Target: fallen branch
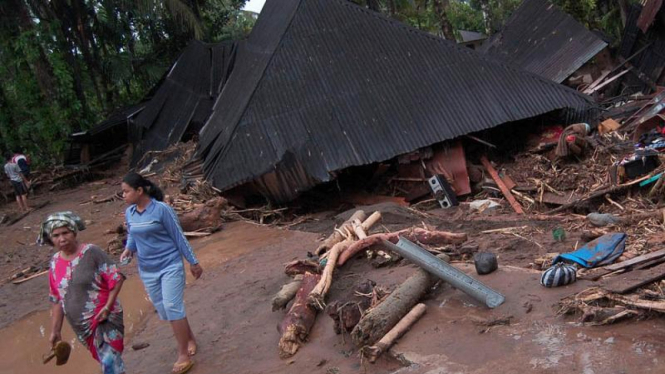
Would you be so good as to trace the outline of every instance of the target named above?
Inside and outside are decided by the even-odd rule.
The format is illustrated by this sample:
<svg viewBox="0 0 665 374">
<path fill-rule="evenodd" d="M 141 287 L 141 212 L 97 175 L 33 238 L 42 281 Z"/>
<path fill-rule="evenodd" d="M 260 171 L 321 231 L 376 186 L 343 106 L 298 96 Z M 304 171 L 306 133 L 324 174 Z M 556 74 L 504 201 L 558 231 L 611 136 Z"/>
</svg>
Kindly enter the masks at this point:
<svg viewBox="0 0 665 374">
<path fill-rule="evenodd" d="M 303 278 L 301 285 L 296 295 L 294 302 L 289 311 L 278 326 L 278 330 L 281 335 L 278 345 L 280 358 L 288 358 L 295 354 L 298 350 L 305 342 L 314 323 L 316 318 L 317 310 L 308 305 L 307 298 L 309 294 L 319 281 L 320 275 L 316 274 L 306 273 Z"/>
<path fill-rule="evenodd" d="M 319 245 L 315 252 L 319 256 L 328 251 L 336 244 L 346 239 L 343 234 L 344 230 L 345 229 L 351 232 L 352 228 L 352 222 L 357 219 L 357 220 L 364 221 L 366 217 L 365 211 L 358 210 L 346 221 L 342 225 L 339 229 L 335 229 L 333 233 Z"/>
<path fill-rule="evenodd" d="M 331 286 L 334 270 L 340 254 L 349 246 L 353 243 L 352 240 L 348 240 L 335 244 L 329 252 L 329 254 L 326 265 L 323 271 L 319 282 L 309 295 L 308 300 L 309 305 L 319 310 L 323 310 L 325 307 L 325 297 Z"/>
<path fill-rule="evenodd" d="M 349 246 L 339 257 L 337 264 L 341 266 L 352 257 L 359 252 L 377 244 L 380 244 L 382 240 L 386 240 L 396 244 L 399 240 L 399 237 L 402 236 L 411 241 L 434 245 L 447 244 L 459 244 L 467 241 L 467 234 L 463 233 L 453 233 L 441 231 L 431 231 L 420 228 L 409 228 L 392 233 L 371 235 L 364 239 L 358 241 Z"/>
<path fill-rule="evenodd" d="M 412 325 L 416 323 L 424 314 L 426 310 L 426 305 L 421 303 L 411 309 L 407 315 L 406 315 L 380 340 L 375 345 L 363 347 L 362 354 L 369 359 L 370 363 L 374 363 L 382 353 L 389 349 L 396 341 L 410 329 Z"/>
<path fill-rule="evenodd" d="M 48 273 L 49 272 L 48 268 L 47 270 L 45 270 L 36 274 L 30 276 L 26 278 L 19 279 L 12 281 L 12 283 L 17 285 L 32 279 Z"/>
<path fill-rule="evenodd" d="M 331 286 L 334 270 L 337 265 L 338 258 L 353 242 L 352 237 L 347 239 L 334 245 L 332 249 L 328 252 L 329 254 L 325 268 L 324 267 L 322 278 L 313 291 L 309 294 L 308 302 L 319 310 L 325 309 L 325 298 Z M 380 212 L 375 212 L 361 224 L 358 218 L 354 219 L 351 223 L 352 228 L 358 237 L 362 239 L 367 237 L 366 231 L 381 218 Z"/>
</svg>

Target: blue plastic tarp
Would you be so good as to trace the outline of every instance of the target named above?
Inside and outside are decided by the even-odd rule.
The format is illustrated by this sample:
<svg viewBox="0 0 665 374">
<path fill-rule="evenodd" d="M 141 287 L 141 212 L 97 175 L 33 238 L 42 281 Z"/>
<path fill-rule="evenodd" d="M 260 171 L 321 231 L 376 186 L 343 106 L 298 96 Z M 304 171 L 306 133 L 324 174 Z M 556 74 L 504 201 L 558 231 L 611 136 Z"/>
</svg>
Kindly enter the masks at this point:
<svg viewBox="0 0 665 374">
<path fill-rule="evenodd" d="M 624 233 L 608 233 L 590 242 L 573 252 L 559 255 L 553 260 L 553 264 L 563 261 L 568 262 L 573 262 L 586 268 L 590 268 L 607 265 L 612 263 L 624 252 L 627 235 Z"/>
</svg>

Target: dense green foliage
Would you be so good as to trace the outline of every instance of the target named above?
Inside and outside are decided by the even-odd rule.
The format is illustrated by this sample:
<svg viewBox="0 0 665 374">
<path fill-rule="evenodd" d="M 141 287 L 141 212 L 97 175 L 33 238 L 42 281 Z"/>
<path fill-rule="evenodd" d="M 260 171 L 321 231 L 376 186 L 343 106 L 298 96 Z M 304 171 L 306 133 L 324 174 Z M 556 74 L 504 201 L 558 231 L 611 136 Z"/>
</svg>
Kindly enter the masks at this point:
<svg viewBox="0 0 665 374">
<path fill-rule="evenodd" d="M 253 24 L 253 18 L 239 10 L 246 0 L 2 0 L 0 3 L 0 150 L 24 148 L 34 159 L 44 163 L 56 162 L 64 147 L 69 133 L 89 128 L 120 107 L 138 102 L 154 86 L 191 38 L 214 42 L 231 38 L 238 39 L 246 36 Z"/>
</svg>

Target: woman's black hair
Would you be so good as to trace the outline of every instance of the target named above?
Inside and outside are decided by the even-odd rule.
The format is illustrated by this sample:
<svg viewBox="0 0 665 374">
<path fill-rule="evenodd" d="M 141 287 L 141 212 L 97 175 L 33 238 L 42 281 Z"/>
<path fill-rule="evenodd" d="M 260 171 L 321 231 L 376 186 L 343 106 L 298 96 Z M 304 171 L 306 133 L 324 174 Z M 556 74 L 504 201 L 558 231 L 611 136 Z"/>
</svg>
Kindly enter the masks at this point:
<svg viewBox="0 0 665 374">
<path fill-rule="evenodd" d="M 163 201 L 164 197 L 163 191 L 152 182 L 141 175 L 137 173 L 133 172 L 128 174 L 123 178 L 123 182 L 125 183 L 134 189 L 138 189 L 140 187 L 151 197 L 159 201 Z"/>
</svg>

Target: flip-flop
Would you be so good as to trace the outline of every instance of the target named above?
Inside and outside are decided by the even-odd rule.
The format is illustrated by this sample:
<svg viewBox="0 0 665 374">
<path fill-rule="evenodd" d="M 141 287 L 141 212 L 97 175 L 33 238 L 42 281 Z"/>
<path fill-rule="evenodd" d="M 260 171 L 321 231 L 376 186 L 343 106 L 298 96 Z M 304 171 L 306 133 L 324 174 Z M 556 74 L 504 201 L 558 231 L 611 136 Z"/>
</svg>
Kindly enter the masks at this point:
<svg viewBox="0 0 665 374">
<path fill-rule="evenodd" d="M 174 364 L 172 371 L 172 374 L 183 374 L 187 372 L 192 368 L 194 364 L 194 360 L 189 360 L 189 361 L 182 363 L 178 364 L 178 363 Z"/>
<path fill-rule="evenodd" d="M 195 356 L 197 352 L 197 348 L 198 348 L 196 343 L 192 346 L 188 344 L 188 354 L 191 358 L 191 356 Z"/>
</svg>

